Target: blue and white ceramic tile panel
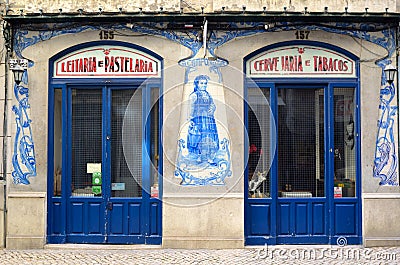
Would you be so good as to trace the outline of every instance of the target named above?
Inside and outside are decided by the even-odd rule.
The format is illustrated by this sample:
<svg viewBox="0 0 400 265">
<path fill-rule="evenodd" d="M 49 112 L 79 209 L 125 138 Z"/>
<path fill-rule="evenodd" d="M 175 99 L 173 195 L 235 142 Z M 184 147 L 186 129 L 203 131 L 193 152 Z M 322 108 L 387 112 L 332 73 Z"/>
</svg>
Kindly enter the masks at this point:
<svg viewBox="0 0 400 265">
<path fill-rule="evenodd" d="M 388 57 L 376 63 L 382 68 L 382 76 L 380 94 L 379 117 L 377 124 L 378 130 L 373 172 L 373 176 L 380 179 L 379 185 L 392 186 L 397 186 L 399 185 L 397 173 L 398 171 L 398 157 L 396 151 L 396 144 L 394 132 L 395 120 L 398 113 L 398 107 L 396 104 L 396 93 L 395 82 L 388 84 L 385 79 L 384 68 L 388 65 L 392 63 L 390 59 L 396 51 L 395 42 L 395 35 L 394 30 L 387 32 L 385 32 L 391 41 L 385 48 L 388 50 Z"/>
<path fill-rule="evenodd" d="M 182 94 L 189 96 L 182 101 L 187 103 L 187 108 L 182 107 L 181 120 L 178 144 L 178 152 L 176 164 L 175 176 L 181 179 L 180 185 L 189 186 L 224 185 L 225 178 L 231 176 L 231 161 L 229 145 L 229 133 L 224 130 L 228 122 L 217 118 L 216 112 L 224 112 L 226 104 L 223 95 L 223 86 L 208 82 L 211 78 L 207 75 L 203 74 L 197 74 L 195 71 L 195 76 L 192 87 L 185 84 L 184 89 L 191 91 Z M 213 65 L 205 65 L 209 72 L 216 71 L 220 73 L 219 69 L 213 69 Z M 216 94 L 223 97 L 217 100 L 222 104 L 216 104 Z"/>
<path fill-rule="evenodd" d="M 14 84 L 14 94 L 18 103 L 11 108 L 15 114 L 16 126 L 16 133 L 14 141 L 12 161 L 13 169 L 12 176 L 14 184 L 30 184 L 28 178 L 36 176 L 36 162 L 34 148 L 34 144 L 32 136 L 31 121 L 28 114 L 29 104 L 29 90 L 27 86 L 28 80 L 27 71 L 25 71 L 22 82 L 18 85 Z"/>
<path fill-rule="evenodd" d="M 398 185 L 397 174 L 397 156 L 395 147 L 394 126 L 394 120 L 397 113 L 397 106 L 395 100 L 395 85 L 386 85 L 383 68 L 392 61 L 387 58 L 391 58 L 395 50 L 395 30 L 377 30 L 377 26 L 373 24 L 332 23 L 325 25 L 305 25 L 290 23 L 279 23 L 266 31 L 272 32 L 303 29 L 310 30 L 321 30 L 333 33 L 347 35 L 374 43 L 386 49 L 389 53 L 388 57 L 377 63 L 382 69 L 381 103 L 379 109 L 378 131 L 373 176 L 381 179 L 380 185 Z M 23 58 L 22 53 L 24 49 L 37 43 L 48 40 L 54 37 L 66 34 L 73 34 L 85 31 L 102 29 L 125 30 L 162 37 L 180 44 L 192 50 L 192 56 L 178 62 L 186 71 L 184 83 L 193 82 L 188 78 L 190 74 L 195 74 L 197 65 L 207 65 L 211 74 L 217 74 L 218 82 L 222 84 L 222 77 L 220 69 L 228 64 L 226 60 L 219 58 L 215 61 L 210 61 L 205 58 L 195 58 L 203 45 L 197 39 L 199 32 L 195 30 L 182 32 L 166 29 L 163 24 L 151 23 L 145 24 L 135 24 L 131 27 L 125 25 L 114 25 L 109 27 L 83 26 L 75 26 L 71 24 L 57 25 L 57 27 L 39 31 L 38 35 L 30 36 L 27 30 L 17 30 L 14 40 L 14 49 L 18 58 Z M 224 178 L 231 175 L 230 160 L 229 139 L 219 139 L 219 133 L 213 127 L 213 118 L 208 118 L 192 117 L 191 123 L 207 127 L 204 134 L 208 134 L 207 141 L 203 141 L 205 146 L 211 143 L 214 161 L 203 161 L 198 156 L 198 146 L 192 150 L 191 158 L 179 153 L 175 175 L 182 178 L 181 184 L 198 186 L 211 185 L 225 185 Z M 28 177 L 36 176 L 36 163 L 33 138 L 30 125 L 31 121 L 28 114 L 29 100 L 28 76 L 26 71 L 22 85 L 14 86 L 15 96 L 19 104 L 12 107 L 16 116 L 17 130 L 14 142 L 13 159 L 12 163 L 14 169 L 12 174 L 15 184 L 29 184 Z M 215 55 L 215 49 L 238 37 L 249 36 L 265 32 L 263 23 L 232 23 L 230 31 L 212 31 L 207 48 L 210 55 Z M 199 179 L 191 178 L 191 170 L 183 170 L 183 163 L 188 168 L 200 165 L 219 169 L 212 174 Z M 179 138 L 178 143 L 178 151 L 186 147 L 188 139 Z M 191 143 L 202 143 L 196 132 Z M 209 93 L 207 101 L 212 102 L 213 98 Z M 30 61 L 29 67 L 34 67 L 34 62 Z"/>
</svg>

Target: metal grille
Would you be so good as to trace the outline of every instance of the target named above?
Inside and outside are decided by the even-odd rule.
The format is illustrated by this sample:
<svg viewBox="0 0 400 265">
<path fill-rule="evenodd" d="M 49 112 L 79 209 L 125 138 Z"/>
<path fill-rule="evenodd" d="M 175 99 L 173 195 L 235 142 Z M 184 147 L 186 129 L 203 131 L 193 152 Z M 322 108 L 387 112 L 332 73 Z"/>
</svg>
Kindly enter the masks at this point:
<svg viewBox="0 0 400 265">
<path fill-rule="evenodd" d="M 271 111 L 269 103 L 270 94 L 268 89 L 262 89 L 262 90 L 254 88 L 248 90 L 248 128 L 249 146 L 248 169 L 249 193 L 249 197 L 257 198 L 270 197 L 270 136 L 270 119 Z"/>
<path fill-rule="evenodd" d="M 73 89 L 72 92 L 72 196 L 94 196 L 92 189 L 92 173 L 88 173 L 87 164 L 102 164 L 102 90 L 87 90 Z"/>
<path fill-rule="evenodd" d="M 323 89 L 280 89 L 277 96 L 281 98 L 281 102 L 278 106 L 278 184 L 279 196 L 284 197 L 309 197 L 324 196 L 324 175 L 323 171 L 324 157 L 324 116 Z"/>
<path fill-rule="evenodd" d="M 335 189 L 335 197 L 355 197 L 356 164 L 355 139 L 354 98 L 354 88 L 335 88 L 334 91 L 334 163 Z"/>
<path fill-rule="evenodd" d="M 136 90 L 112 90 L 112 108 L 111 125 L 112 131 L 111 142 L 112 150 L 111 148 L 112 190 L 112 197 L 142 197 L 142 133 L 142 102 L 141 89 Z M 123 130 L 131 136 L 127 142 L 122 138 Z M 124 118 L 126 122 L 124 126 Z"/>
</svg>

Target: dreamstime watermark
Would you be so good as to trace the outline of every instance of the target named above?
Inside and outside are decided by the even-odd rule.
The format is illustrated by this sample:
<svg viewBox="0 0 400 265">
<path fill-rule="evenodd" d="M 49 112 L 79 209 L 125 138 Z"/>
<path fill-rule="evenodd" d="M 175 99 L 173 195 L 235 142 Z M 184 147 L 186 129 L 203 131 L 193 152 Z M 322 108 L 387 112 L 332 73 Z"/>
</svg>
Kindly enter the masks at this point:
<svg viewBox="0 0 400 265">
<path fill-rule="evenodd" d="M 369 261 L 392 262 L 397 261 L 400 257 L 395 253 L 384 253 L 381 251 L 378 252 L 372 249 L 366 248 L 354 248 L 335 246 L 324 248 L 269 248 L 268 245 L 256 250 L 255 255 L 255 260 L 302 260 L 306 261 L 321 260 L 354 261 Z"/>
</svg>

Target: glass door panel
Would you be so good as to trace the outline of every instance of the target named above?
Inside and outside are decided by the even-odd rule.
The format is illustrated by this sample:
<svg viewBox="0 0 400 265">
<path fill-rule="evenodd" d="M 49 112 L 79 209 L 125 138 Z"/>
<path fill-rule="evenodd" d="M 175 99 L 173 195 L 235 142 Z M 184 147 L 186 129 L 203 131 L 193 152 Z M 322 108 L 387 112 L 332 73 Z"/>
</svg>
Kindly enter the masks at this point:
<svg viewBox="0 0 400 265">
<path fill-rule="evenodd" d="M 111 110 L 111 181 L 112 197 L 142 197 L 142 96 L 141 89 L 131 90 L 111 90 L 112 95 Z"/>
<path fill-rule="evenodd" d="M 53 170 L 54 175 L 53 184 L 53 196 L 62 196 L 62 184 L 61 186 L 62 178 L 62 160 L 63 156 L 62 147 L 62 95 L 62 89 L 54 89 L 54 110 L 53 108 L 54 123 L 53 128 L 54 126 L 53 139 L 54 146 L 53 153 L 53 161 L 54 165 Z"/>
<path fill-rule="evenodd" d="M 309 197 L 324 197 L 324 138 L 324 88 L 290 89 L 285 88 L 278 90 L 278 96 L 281 102 L 278 106 L 278 191 L 279 197 L 292 197 L 296 198 Z"/>
<path fill-rule="evenodd" d="M 356 164 L 355 131 L 355 88 L 334 88 L 334 187 L 334 198 L 349 197 L 355 197 L 356 177 Z"/>
<path fill-rule="evenodd" d="M 72 89 L 72 164 L 72 177 L 71 182 L 72 196 L 79 196 L 90 197 L 102 195 L 101 186 L 97 185 L 93 185 L 93 177 L 96 173 L 101 179 L 102 153 L 102 90 L 98 89 Z"/>
</svg>

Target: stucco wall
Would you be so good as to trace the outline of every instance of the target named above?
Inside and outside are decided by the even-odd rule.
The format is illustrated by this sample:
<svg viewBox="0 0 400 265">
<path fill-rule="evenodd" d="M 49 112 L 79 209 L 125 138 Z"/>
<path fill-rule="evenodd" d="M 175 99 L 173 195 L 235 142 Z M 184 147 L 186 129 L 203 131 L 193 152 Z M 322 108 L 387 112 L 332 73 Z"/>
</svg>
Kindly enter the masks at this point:
<svg viewBox="0 0 400 265">
<path fill-rule="evenodd" d="M 227 122 L 231 138 L 232 158 L 232 177 L 226 179 L 226 186 L 212 187 L 183 187 L 179 185 L 180 180 L 174 176 L 181 109 L 182 94 L 184 89 L 184 68 L 177 65 L 178 61 L 192 54 L 189 49 L 167 39 L 151 36 L 117 36 L 116 40 L 133 43 L 151 50 L 164 58 L 164 125 L 163 129 L 164 163 L 163 237 L 165 247 L 242 247 L 244 240 L 244 195 L 243 170 L 244 166 L 243 97 L 243 58 L 250 53 L 269 44 L 296 39 L 294 31 L 264 33 L 247 37 L 237 38 L 216 49 L 216 55 L 229 61 L 229 66 L 222 69 L 224 94 L 231 111 Z M 48 86 L 48 61 L 51 56 L 69 47 L 85 42 L 98 40 L 98 31 L 88 31 L 80 33 L 62 35 L 39 43 L 26 49 L 22 54 L 36 64 L 29 70 L 29 114 L 32 121 L 32 134 L 34 138 L 37 167 L 37 176 L 31 179 L 31 185 L 13 185 L 10 174 L 8 178 L 10 195 L 8 199 L 9 215 L 7 237 L 7 241 L 10 246 L 36 247 L 44 244 L 46 217 L 45 195 L 47 183 L 47 122 L 48 104 L 47 100 Z M 388 54 L 386 50 L 372 43 L 347 36 L 321 31 L 311 31 L 310 39 L 338 46 L 351 52 L 361 59 L 360 69 L 361 73 L 361 162 L 362 192 L 366 194 L 377 194 L 363 201 L 363 230 L 365 239 L 379 236 L 383 238 L 392 237 L 400 237 L 400 227 L 389 228 L 381 216 L 394 216 L 392 212 L 397 201 L 389 201 L 394 207 L 387 207 L 387 198 L 380 193 L 399 193 L 399 187 L 379 186 L 379 179 L 373 178 L 372 173 L 375 152 L 380 90 L 381 70 L 374 62 Z M 16 133 L 10 106 L 9 124 L 12 135 Z M 25 218 L 34 218 L 35 222 L 26 222 Z M 7 172 L 11 173 L 11 162 L 9 162 Z M 395 128 L 396 140 L 398 134 L 396 121 Z M 20 204 L 25 204 L 24 208 L 17 208 Z M 12 155 L 10 146 L 8 158 Z M 22 243 L 26 239 L 29 243 Z"/>
<path fill-rule="evenodd" d="M 204 12 L 220 12 L 223 6 L 226 11 L 242 11 L 244 6 L 247 11 L 263 11 L 265 6 L 267 11 L 283 11 L 284 7 L 289 11 L 303 12 L 306 6 L 308 12 L 322 12 L 326 6 L 330 12 L 344 12 L 346 5 L 349 12 L 364 12 L 367 7 L 369 12 L 384 12 L 385 8 L 389 8 L 389 12 L 397 12 L 397 1 L 393 0 L 365 1 L 350 1 L 338 0 L 326 2 L 322 1 L 294 0 L 280 0 L 276 1 L 266 0 L 259 1 L 249 0 L 245 1 L 225 0 L 203 0 L 199 1 L 195 0 L 180 1 L 176 0 L 169 0 L 160 1 L 156 0 L 148 1 L 140 0 L 125 2 L 127 1 L 86 1 L 70 0 L 66 1 L 60 0 L 24 1 L 18 0 L 16 1 L 9 1 L 9 8 L 15 13 L 19 13 L 21 9 L 26 13 L 39 13 L 40 8 L 46 13 L 59 13 L 60 7 L 64 12 L 71 13 L 76 13 L 78 9 L 82 9 L 86 12 L 98 12 L 100 6 L 104 12 L 116 12 L 121 8 L 126 12 L 138 12 L 140 7 L 144 11 L 148 11 L 152 12 L 157 11 L 162 7 L 164 11 L 180 11 L 181 7 L 186 12 L 200 12 L 204 7 Z"/>
</svg>

